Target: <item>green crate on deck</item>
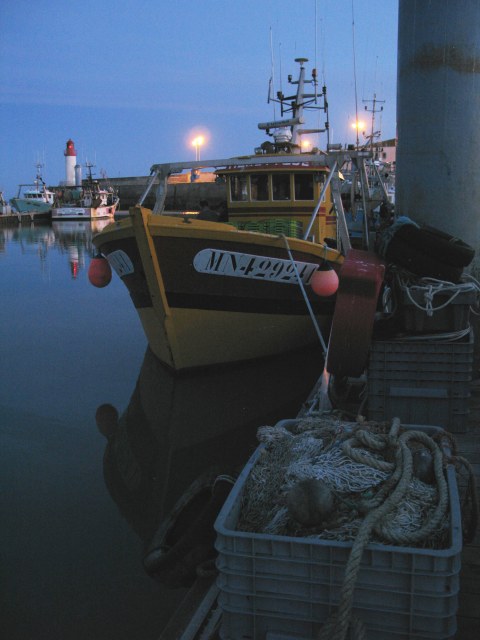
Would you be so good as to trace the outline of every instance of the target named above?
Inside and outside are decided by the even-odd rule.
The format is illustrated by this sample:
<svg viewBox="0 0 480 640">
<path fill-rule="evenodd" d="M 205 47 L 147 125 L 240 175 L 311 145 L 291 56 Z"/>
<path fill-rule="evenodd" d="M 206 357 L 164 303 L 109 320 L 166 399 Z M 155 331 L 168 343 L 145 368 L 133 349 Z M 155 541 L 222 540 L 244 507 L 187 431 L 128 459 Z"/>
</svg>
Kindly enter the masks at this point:
<svg viewBox="0 0 480 640">
<path fill-rule="evenodd" d="M 265 220 L 253 221 L 246 222 L 242 221 L 236 222 L 229 222 L 238 229 L 243 230 L 276 235 L 284 235 L 288 237 L 301 238 L 303 237 L 303 232 L 302 223 L 298 221 L 289 219 L 274 218 Z"/>
</svg>

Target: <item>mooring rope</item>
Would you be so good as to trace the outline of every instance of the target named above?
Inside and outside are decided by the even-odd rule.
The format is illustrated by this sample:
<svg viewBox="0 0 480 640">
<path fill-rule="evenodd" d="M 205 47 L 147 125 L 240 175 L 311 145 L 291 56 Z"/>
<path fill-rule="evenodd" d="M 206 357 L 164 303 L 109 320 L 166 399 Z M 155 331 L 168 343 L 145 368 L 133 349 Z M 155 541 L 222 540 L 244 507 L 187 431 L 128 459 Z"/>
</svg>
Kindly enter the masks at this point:
<svg viewBox="0 0 480 640">
<path fill-rule="evenodd" d="M 298 269 L 291 252 L 287 237 L 283 234 L 280 235 L 284 240 L 289 258 L 292 264 L 298 284 L 304 299 L 313 324 L 318 337 L 322 347 L 324 357 L 326 358 L 327 352 L 327 346 L 320 329 L 309 300 L 304 287 L 303 283 L 299 274 Z"/>
<path fill-rule="evenodd" d="M 437 443 L 424 432 L 408 431 L 398 435 L 400 424 L 399 418 L 394 418 L 389 433 L 385 436 L 377 435 L 367 440 L 374 443 L 374 449 L 379 449 L 383 438 L 384 449 L 393 447 L 395 452 L 395 467 L 392 475 L 380 489 L 372 500 L 364 502 L 364 508 L 370 509 L 363 521 L 354 540 L 347 564 L 337 612 L 333 620 L 328 620 L 320 632 L 318 640 L 345 640 L 349 627 L 355 640 L 364 640 L 363 627 L 358 628 L 358 623 L 352 619 L 353 600 L 354 592 L 364 550 L 367 545 L 374 530 L 397 544 L 407 544 L 417 542 L 429 536 L 438 526 L 440 521 L 445 515 L 448 504 L 448 489 L 443 470 L 443 455 Z M 437 483 L 438 501 L 433 513 L 422 527 L 416 531 L 401 535 L 392 532 L 390 527 L 386 526 L 385 519 L 404 499 L 413 475 L 413 460 L 411 451 L 407 444 L 411 440 L 419 441 L 429 449 L 433 457 L 434 470 Z M 355 452 L 355 446 L 365 440 L 365 434 L 358 430 L 349 444 L 348 450 Z M 378 465 L 378 459 L 365 453 L 361 460 L 366 464 Z M 387 496 L 393 486 L 393 491 Z"/>
</svg>

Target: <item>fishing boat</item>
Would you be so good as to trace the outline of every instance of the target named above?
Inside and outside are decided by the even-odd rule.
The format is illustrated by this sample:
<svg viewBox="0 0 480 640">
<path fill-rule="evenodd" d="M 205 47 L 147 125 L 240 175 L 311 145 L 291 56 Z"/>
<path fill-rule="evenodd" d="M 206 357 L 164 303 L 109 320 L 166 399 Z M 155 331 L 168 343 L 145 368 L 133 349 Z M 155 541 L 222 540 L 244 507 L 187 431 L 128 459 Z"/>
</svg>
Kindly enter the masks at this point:
<svg viewBox="0 0 480 640">
<path fill-rule="evenodd" d="M 55 192 L 48 189 L 42 177 L 41 172 L 42 165 L 37 163 L 37 171 L 36 178 L 33 184 L 20 184 L 17 196 L 11 199 L 10 203 L 18 213 L 35 213 L 37 219 L 40 217 L 50 218 L 55 196 Z"/>
<path fill-rule="evenodd" d="M 333 311 L 339 270 L 350 244 L 340 192 L 340 168 L 347 162 L 360 166 L 370 155 L 368 151 L 349 150 L 327 143 L 327 152 L 315 148 L 308 152 L 302 151 L 302 134 L 328 131 L 326 88 L 318 91 L 316 70 L 308 80 L 305 69 L 306 58 L 298 58 L 299 67 L 298 80 L 288 79 L 297 88 L 291 97 L 278 92 L 276 100 L 281 104 L 282 120 L 260 123 L 259 128 L 274 138 L 255 149 L 252 155 L 223 159 L 153 165 L 149 181 L 138 205 L 131 208 L 128 217 L 109 225 L 92 240 L 100 254 L 92 261 L 90 277 L 92 284 L 104 286 L 101 266 L 112 267 L 127 287 L 153 352 L 162 362 L 177 370 L 248 360 L 293 350 L 324 339 Z M 164 209 L 168 177 L 174 174 L 206 168 L 216 171 L 217 179 L 226 183 L 228 221 L 214 221 L 187 214 L 170 215 Z M 323 109 L 327 115 L 326 129 L 302 129 L 305 109 Z M 142 203 L 155 186 L 156 200 L 152 210 L 146 209 Z"/>
<path fill-rule="evenodd" d="M 93 179 L 92 170 L 93 164 L 87 163 L 87 168 L 89 172 L 88 178 L 82 186 L 78 186 L 66 187 L 58 191 L 56 201 L 52 211 L 52 220 L 89 220 L 113 218 L 119 204 L 119 200 L 118 196 L 112 188 L 105 189 L 100 187 L 99 182 Z"/>
</svg>

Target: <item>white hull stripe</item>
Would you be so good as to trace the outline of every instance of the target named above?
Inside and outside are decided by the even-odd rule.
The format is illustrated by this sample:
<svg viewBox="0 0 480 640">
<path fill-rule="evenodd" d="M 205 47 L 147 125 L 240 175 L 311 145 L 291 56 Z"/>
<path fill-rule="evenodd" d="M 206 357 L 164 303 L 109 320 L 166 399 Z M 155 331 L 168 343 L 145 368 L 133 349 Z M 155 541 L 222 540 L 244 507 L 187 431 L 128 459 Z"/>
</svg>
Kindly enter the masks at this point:
<svg viewBox="0 0 480 640">
<path fill-rule="evenodd" d="M 214 275 L 246 278 L 257 279 L 289 284 L 294 284 L 298 283 L 294 265 L 291 260 L 274 258 L 212 249 L 204 249 L 197 253 L 192 264 L 197 272 Z M 318 268 L 318 264 L 294 261 L 299 275 L 304 284 L 308 284 L 313 274 Z"/>
</svg>

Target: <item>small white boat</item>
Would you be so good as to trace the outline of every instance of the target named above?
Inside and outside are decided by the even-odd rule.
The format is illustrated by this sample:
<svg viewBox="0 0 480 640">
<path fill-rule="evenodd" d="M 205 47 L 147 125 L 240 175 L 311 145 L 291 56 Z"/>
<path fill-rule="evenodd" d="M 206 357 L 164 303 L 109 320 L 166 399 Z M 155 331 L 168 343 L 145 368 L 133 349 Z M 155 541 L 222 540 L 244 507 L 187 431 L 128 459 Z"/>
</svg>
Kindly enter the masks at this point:
<svg viewBox="0 0 480 640">
<path fill-rule="evenodd" d="M 47 217 L 50 217 L 51 211 L 54 203 L 55 193 L 47 188 L 40 171 L 43 165 L 37 164 L 37 173 L 36 178 L 33 184 L 20 184 L 17 196 L 11 199 L 10 203 L 15 210 L 19 213 L 30 213 L 43 214 Z"/>
<path fill-rule="evenodd" d="M 89 171 L 89 176 L 86 184 L 81 186 L 67 187 L 57 192 L 55 205 L 52 210 L 52 220 L 93 220 L 98 219 L 113 218 L 119 203 L 119 197 L 112 188 L 106 189 L 101 189 L 98 182 L 93 179 L 91 170 L 93 165 L 87 164 Z"/>
<path fill-rule="evenodd" d="M 0 215 L 10 215 L 11 213 L 11 207 L 7 202 L 4 197 L 2 191 L 0 191 Z"/>
</svg>

